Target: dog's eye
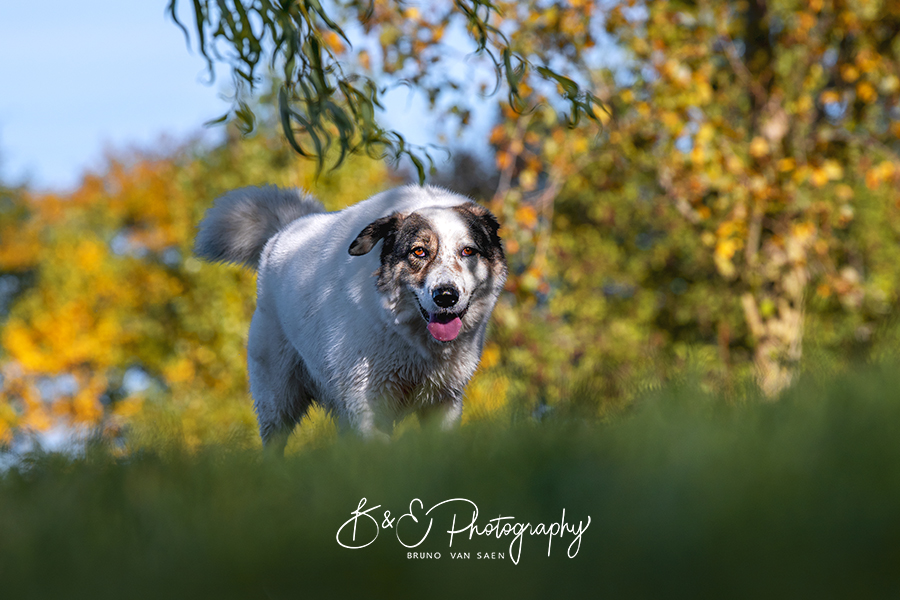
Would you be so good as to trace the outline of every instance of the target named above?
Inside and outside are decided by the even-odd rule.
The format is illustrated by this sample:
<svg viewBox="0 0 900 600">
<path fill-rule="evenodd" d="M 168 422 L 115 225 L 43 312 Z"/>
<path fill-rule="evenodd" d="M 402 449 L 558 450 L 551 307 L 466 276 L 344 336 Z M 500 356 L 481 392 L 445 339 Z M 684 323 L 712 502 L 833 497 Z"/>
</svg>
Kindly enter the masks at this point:
<svg viewBox="0 0 900 600">
<path fill-rule="evenodd" d="M 461 256 L 466 257 L 476 254 L 476 250 L 474 248 L 470 247 L 464 247 L 461 252 Z"/>
<path fill-rule="evenodd" d="M 414 248 L 413 248 L 411 253 L 415 256 L 419 258 L 423 258 L 427 256 L 427 254 L 428 254 L 426 249 L 422 247 L 416 247 Z"/>
</svg>

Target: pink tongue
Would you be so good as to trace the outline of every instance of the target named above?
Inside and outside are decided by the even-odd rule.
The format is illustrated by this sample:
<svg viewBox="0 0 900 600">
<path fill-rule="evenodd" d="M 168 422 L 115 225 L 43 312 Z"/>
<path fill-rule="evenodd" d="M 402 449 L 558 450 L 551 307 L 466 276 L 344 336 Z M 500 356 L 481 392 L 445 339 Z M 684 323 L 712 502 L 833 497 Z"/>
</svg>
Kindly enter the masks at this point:
<svg viewBox="0 0 900 600">
<path fill-rule="evenodd" d="M 429 332 L 437 341 L 446 342 L 455 339 L 461 330 L 461 322 L 460 318 L 456 317 L 445 323 L 438 322 L 432 314 L 427 327 Z"/>
</svg>

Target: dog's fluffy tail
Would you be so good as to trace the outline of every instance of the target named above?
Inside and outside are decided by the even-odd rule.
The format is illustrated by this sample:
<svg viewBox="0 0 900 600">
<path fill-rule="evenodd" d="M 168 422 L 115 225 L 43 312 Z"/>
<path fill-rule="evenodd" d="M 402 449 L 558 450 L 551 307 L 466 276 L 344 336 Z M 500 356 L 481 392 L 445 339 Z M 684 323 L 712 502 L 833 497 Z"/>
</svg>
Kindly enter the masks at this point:
<svg viewBox="0 0 900 600">
<path fill-rule="evenodd" d="M 200 224 L 194 250 L 196 255 L 211 261 L 241 263 L 254 269 L 258 267 L 260 256 L 267 241 L 280 230 L 296 219 L 310 214 L 326 212 L 323 205 L 312 197 L 298 189 L 283 189 L 276 186 L 247 187 L 234 190 L 217 199 L 214 204 L 206 213 Z"/>
</svg>

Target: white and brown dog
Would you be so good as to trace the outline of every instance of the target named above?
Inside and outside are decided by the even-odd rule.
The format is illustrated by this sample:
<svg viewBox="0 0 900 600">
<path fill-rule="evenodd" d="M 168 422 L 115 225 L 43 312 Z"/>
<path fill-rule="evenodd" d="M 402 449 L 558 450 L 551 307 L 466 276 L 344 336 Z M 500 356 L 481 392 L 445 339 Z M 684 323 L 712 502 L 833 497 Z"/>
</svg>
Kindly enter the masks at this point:
<svg viewBox="0 0 900 600">
<path fill-rule="evenodd" d="M 209 260 L 241 263 L 259 269 L 257 307 L 251 323 L 248 345 L 250 385 L 263 443 L 281 452 L 293 428 L 315 401 L 336 415 L 340 429 L 352 428 L 367 438 L 390 435 L 394 421 L 414 411 L 421 418 L 437 418 L 446 428 L 457 424 L 461 416 L 463 391 L 480 361 L 488 320 L 504 284 L 508 272 L 495 218 L 488 210 L 463 197 L 439 188 L 408 186 L 387 191 L 338 212 L 326 212 L 321 204 L 299 191 L 268 186 L 237 189 L 218 199 L 200 224 L 195 253 Z"/>
</svg>

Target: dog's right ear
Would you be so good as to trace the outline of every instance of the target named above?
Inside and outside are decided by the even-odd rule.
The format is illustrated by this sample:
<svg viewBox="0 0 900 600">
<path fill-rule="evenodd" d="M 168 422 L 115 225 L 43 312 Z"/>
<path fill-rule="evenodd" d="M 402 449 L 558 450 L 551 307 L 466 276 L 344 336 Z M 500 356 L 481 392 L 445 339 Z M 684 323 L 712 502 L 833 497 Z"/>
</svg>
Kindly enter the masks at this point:
<svg viewBox="0 0 900 600">
<path fill-rule="evenodd" d="M 402 217 L 398 212 L 391 215 L 377 219 L 365 227 L 351 244 L 349 248 L 349 255 L 358 256 L 366 254 L 371 251 L 377 242 L 393 233 L 398 227 Z"/>
</svg>

